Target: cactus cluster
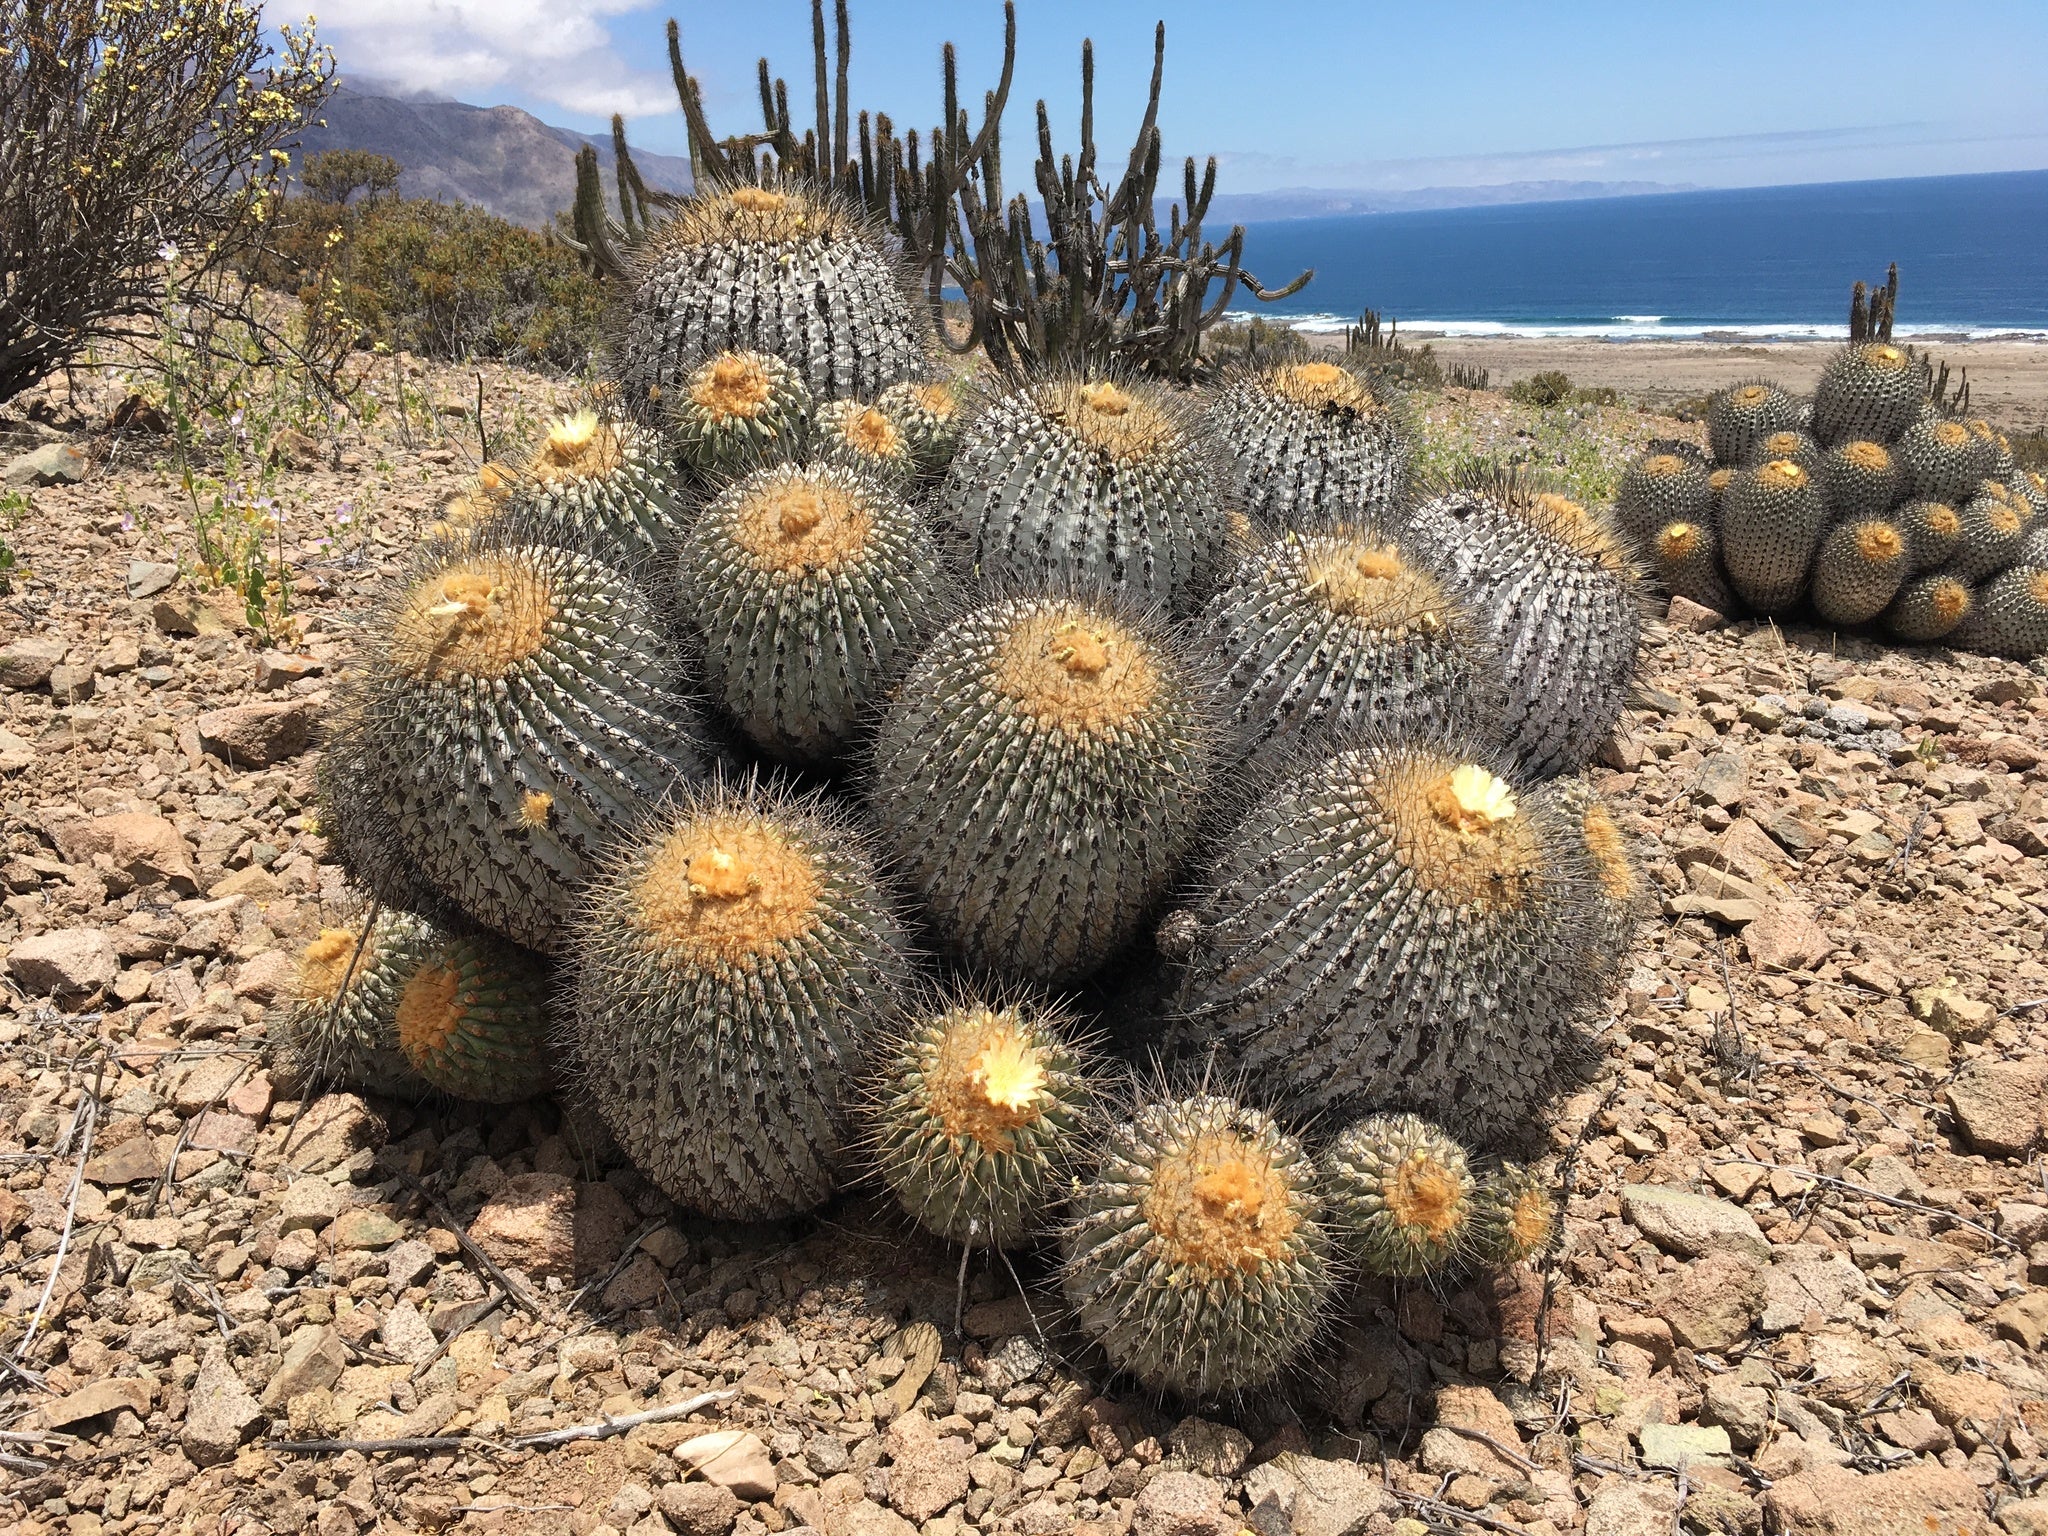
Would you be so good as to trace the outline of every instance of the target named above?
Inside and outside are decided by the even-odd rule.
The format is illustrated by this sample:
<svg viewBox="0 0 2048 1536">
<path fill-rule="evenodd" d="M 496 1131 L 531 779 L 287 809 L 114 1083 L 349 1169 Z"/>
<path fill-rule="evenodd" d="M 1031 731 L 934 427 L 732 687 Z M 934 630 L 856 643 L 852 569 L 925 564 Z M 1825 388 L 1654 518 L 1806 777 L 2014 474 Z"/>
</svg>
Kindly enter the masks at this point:
<svg viewBox="0 0 2048 1536">
<path fill-rule="evenodd" d="M 506 1102 L 553 1086 L 668 1197 L 713 1219 L 786 1218 L 863 1179 L 932 1240 L 969 1249 L 1057 1245 L 1060 1295 L 1109 1364 L 1158 1390 L 1207 1399 L 1287 1381 L 1359 1272 L 1413 1281 L 1542 1254 L 1555 1220 L 1541 1179 L 1498 1161 L 1590 1059 L 1587 1024 L 1621 970 L 1647 885 L 1628 841 L 1581 771 L 1615 723 L 1639 654 L 1638 569 L 1604 514 L 1513 476 L 1409 486 L 1410 421 L 1395 397 L 1335 361 L 1247 371 L 1206 393 L 1102 365 L 943 378 L 926 323 L 866 217 L 813 185 L 706 180 L 632 251 L 604 388 L 516 470 L 486 469 L 364 608 L 320 767 L 323 829 L 381 916 L 318 938 L 275 1032 L 301 1068 L 380 1092 Z M 1704 532 L 1670 558 L 1712 571 L 1714 530 L 1740 485 L 1676 450 L 1631 481 L 1640 527 L 1682 521 Z M 1153 1087 L 1134 1091 L 1100 1041 L 1143 1039 Z M 2022 585 L 1982 615 L 2014 634 L 2037 622 Z M 1766 400 L 1750 436 L 1798 430 Z M 1935 535 L 1924 517 L 1896 535 L 1903 550 Z"/>
<path fill-rule="evenodd" d="M 1664 590 L 1722 613 L 1790 614 L 1809 609 L 1827 625 L 1874 627 L 1894 638 L 2030 659 L 2048 650 L 2048 634 L 2032 622 L 2033 578 L 2048 568 L 2048 506 L 2033 478 L 2016 467 L 2007 441 L 1982 420 L 1963 420 L 1923 359 L 1884 336 L 1862 336 L 1828 361 L 1810 402 L 1769 383 L 1742 384 L 1713 396 L 1707 412 L 1709 499 L 1702 506 L 1686 454 L 1657 443 L 1627 470 L 1616 499 L 1617 520 L 1639 548 L 1643 564 Z"/>
</svg>

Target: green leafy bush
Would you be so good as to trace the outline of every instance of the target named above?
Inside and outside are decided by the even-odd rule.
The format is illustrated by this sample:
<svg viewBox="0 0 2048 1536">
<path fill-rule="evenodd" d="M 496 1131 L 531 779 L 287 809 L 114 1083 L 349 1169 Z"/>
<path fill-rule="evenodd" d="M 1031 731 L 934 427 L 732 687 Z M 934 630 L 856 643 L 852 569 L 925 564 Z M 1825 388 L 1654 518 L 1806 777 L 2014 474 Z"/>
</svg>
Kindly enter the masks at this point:
<svg viewBox="0 0 2048 1536">
<path fill-rule="evenodd" d="M 1545 409 L 1561 405 L 1580 404 L 1609 406 L 1618 404 L 1618 393 L 1610 387 L 1581 388 L 1574 386 L 1566 374 L 1557 370 L 1547 370 L 1509 384 L 1506 392 L 1511 400 Z"/>
</svg>

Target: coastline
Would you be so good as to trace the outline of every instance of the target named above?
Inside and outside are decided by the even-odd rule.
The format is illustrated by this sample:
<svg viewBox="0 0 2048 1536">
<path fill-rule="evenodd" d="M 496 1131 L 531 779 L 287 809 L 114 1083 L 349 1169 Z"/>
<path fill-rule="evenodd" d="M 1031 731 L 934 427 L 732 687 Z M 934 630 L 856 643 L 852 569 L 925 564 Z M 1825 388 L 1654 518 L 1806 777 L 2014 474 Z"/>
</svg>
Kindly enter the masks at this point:
<svg viewBox="0 0 2048 1536">
<path fill-rule="evenodd" d="M 1810 392 L 1828 358 L 1843 344 L 1833 340 L 1733 341 L 1711 337 L 1681 340 L 1618 339 L 1513 335 L 1455 336 L 1402 326 L 1398 335 L 1405 344 L 1429 344 L 1441 362 L 1474 364 L 1488 369 L 1495 388 L 1546 370 L 1560 370 L 1580 387 L 1611 387 L 1633 402 L 1668 407 L 1752 378 L 1766 377 L 1798 393 Z M 1901 338 L 1937 360 L 1968 371 L 1972 411 L 2008 430 L 2048 431 L 2048 339 L 1941 339 L 1925 336 Z M 1320 351 L 1342 350 L 1341 332 L 1302 331 L 1311 346 Z"/>
</svg>

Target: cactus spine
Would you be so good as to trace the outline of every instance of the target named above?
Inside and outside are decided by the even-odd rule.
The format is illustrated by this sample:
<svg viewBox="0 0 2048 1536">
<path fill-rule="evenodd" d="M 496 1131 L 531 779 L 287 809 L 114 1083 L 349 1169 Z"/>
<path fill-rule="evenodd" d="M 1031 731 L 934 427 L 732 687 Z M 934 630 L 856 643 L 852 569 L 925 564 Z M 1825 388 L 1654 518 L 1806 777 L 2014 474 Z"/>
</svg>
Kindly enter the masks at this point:
<svg viewBox="0 0 2048 1536">
<path fill-rule="evenodd" d="M 1883 517 L 1898 501 L 1902 477 L 1891 453 L 1881 444 L 1864 440 L 1854 440 L 1831 447 L 1821 459 L 1818 476 L 1823 498 L 1836 518 L 1860 518 Z"/>
<path fill-rule="evenodd" d="M 2018 554 L 2030 508 L 1996 481 L 1985 480 L 1978 493 L 1958 510 L 1959 539 L 1946 569 L 1959 580 L 1972 585 L 2012 564 Z"/>
<path fill-rule="evenodd" d="M 962 415 L 959 385 L 950 380 L 906 381 L 890 386 L 875 401 L 908 441 L 919 474 L 926 476 L 941 476 L 951 461 L 959 443 Z"/>
<path fill-rule="evenodd" d="M 1890 519 L 1906 539 L 1912 568 L 1915 573 L 1934 569 L 1943 565 L 1951 558 L 1961 539 L 1962 523 L 1954 507 L 1943 502 L 1911 501 L 1898 508 Z"/>
<path fill-rule="evenodd" d="M 1714 460 L 1721 465 L 1738 465 L 1750 459 L 1755 444 L 1775 432 L 1799 429 L 1799 406 L 1792 396 L 1774 384 L 1753 380 L 1713 395 L 1708 407 L 1707 424 L 1710 447 Z"/>
<path fill-rule="evenodd" d="M 1923 370 L 1905 349 L 1886 341 L 1874 341 L 1848 347 L 1828 363 L 1817 385 L 1813 403 L 1813 434 L 1823 445 L 1831 445 L 1851 439 L 1866 439 L 1888 444 L 1896 439 L 1918 419 L 1927 388 Z"/>
<path fill-rule="evenodd" d="M 918 473 L 918 462 L 911 439 L 890 413 L 877 405 L 844 399 L 826 403 L 817 413 L 815 453 L 824 462 L 837 465 L 879 485 L 901 489 Z"/>
<path fill-rule="evenodd" d="M 1482 1174 L 1476 1204 L 1475 1255 L 1498 1266 L 1518 1264 L 1546 1256 L 1556 1247 L 1561 1223 L 1559 1195 L 1533 1170 L 1516 1163 L 1495 1163 Z"/>
<path fill-rule="evenodd" d="M 584 410 L 554 422 L 512 493 L 532 528 L 558 528 L 598 557 L 628 567 L 645 558 L 670 552 L 681 534 L 682 517 L 666 463 L 665 447 L 657 436 L 612 413 Z"/>
<path fill-rule="evenodd" d="M 1690 455 L 1664 451 L 1645 455 L 1629 467 L 1615 496 L 1615 516 L 1621 527 L 1635 539 L 1644 541 L 1672 522 L 1703 523 L 1711 520 L 1713 497 L 1708 468 Z"/>
<path fill-rule="evenodd" d="M 1896 525 L 1883 518 L 1871 517 L 1838 524 L 1823 541 L 1814 569 L 1811 597 L 1815 610 L 1831 624 L 1862 624 L 1874 618 L 1889 605 L 1911 572 L 1910 545 Z"/>
<path fill-rule="evenodd" d="M 292 994 L 273 1017 L 271 1028 L 283 1064 L 294 1078 L 310 1083 L 339 1083 L 391 1098 L 424 1098 L 430 1089 L 399 1052 L 395 1013 L 407 980 L 439 943 L 440 935 L 428 922 L 407 913 L 384 908 L 365 934 L 357 927 L 327 927 L 302 951 Z"/>
<path fill-rule="evenodd" d="M 1968 499 L 1988 470 L 1991 459 L 1989 448 L 1963 422 L 1935 417 L 1915 423 L 1900 438 L 1895 449 L 1912 495 L 1919 499 L 1941 503 L 1953 503 Z"/>
</svg>

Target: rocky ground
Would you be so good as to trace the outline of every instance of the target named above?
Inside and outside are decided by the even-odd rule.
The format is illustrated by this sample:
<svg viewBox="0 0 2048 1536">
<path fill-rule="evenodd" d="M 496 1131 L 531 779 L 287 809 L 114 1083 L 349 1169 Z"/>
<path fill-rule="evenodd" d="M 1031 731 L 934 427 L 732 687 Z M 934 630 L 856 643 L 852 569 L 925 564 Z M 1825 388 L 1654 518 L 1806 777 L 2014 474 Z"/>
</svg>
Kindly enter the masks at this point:
<svg viewBox="0 0 2048 1536">
<path fill-rule="evenodd" d="M 688 1220 L 630 1170 L 598 1164 L 545 1100 L 508 1112 L 293 1095 L 266 1067 L 263 1016 L 340 888 L 309 807 L 318 723 L 350 603 L 469 468 L 469 374 L 418 373 L 426 414 L 338 444 L 293 442 L 277 492 L 295 584 L 294 626 L 265 638 L 178 574 L 192 535 L 155 442 L 93 431 L 118 392 L 28 402 L 89 454 L 84 481 L 41 489 L 10 539 L 26 569 L 0 608 L 0 1511 L 21 1532 L 501 1531 L 858 1536 L 1087 1533 L 1144 1536 L 1805 1532 L 1850 1536 L 2047 1531 L 2048 1191 L 2043 1135 L 2048 692 L 2027 667 L 1675 614 L 1597 777 L 1647 840 L 1662 902 L 1612 1014 L 1603 1077 L 1558 1109 L 1554 1168 L 1570 1195 L 1565 1245 L 1547 1272 L 1490 1274 L 1453 1293 L 1371 1288 L 1298 1391 L 1195 1415 L 1127 1390 L 1030 1310 L 1042 1266 L 971 1271 L 963 1336 L 954 1335 L 954 1261 L 860 1195 L 805 1221 L 752 1229 Z M 1541 442 L 1540 428 L 1484 394 L 1430 402 L 1427 419 L 1494 445 Z M 1688 429 L 1624 410 L 1598 418 L 1610 474 L 1635 442 Z M 498 426 L 560 397 L 541 380 L 491 377 Z"/>
</svg>

